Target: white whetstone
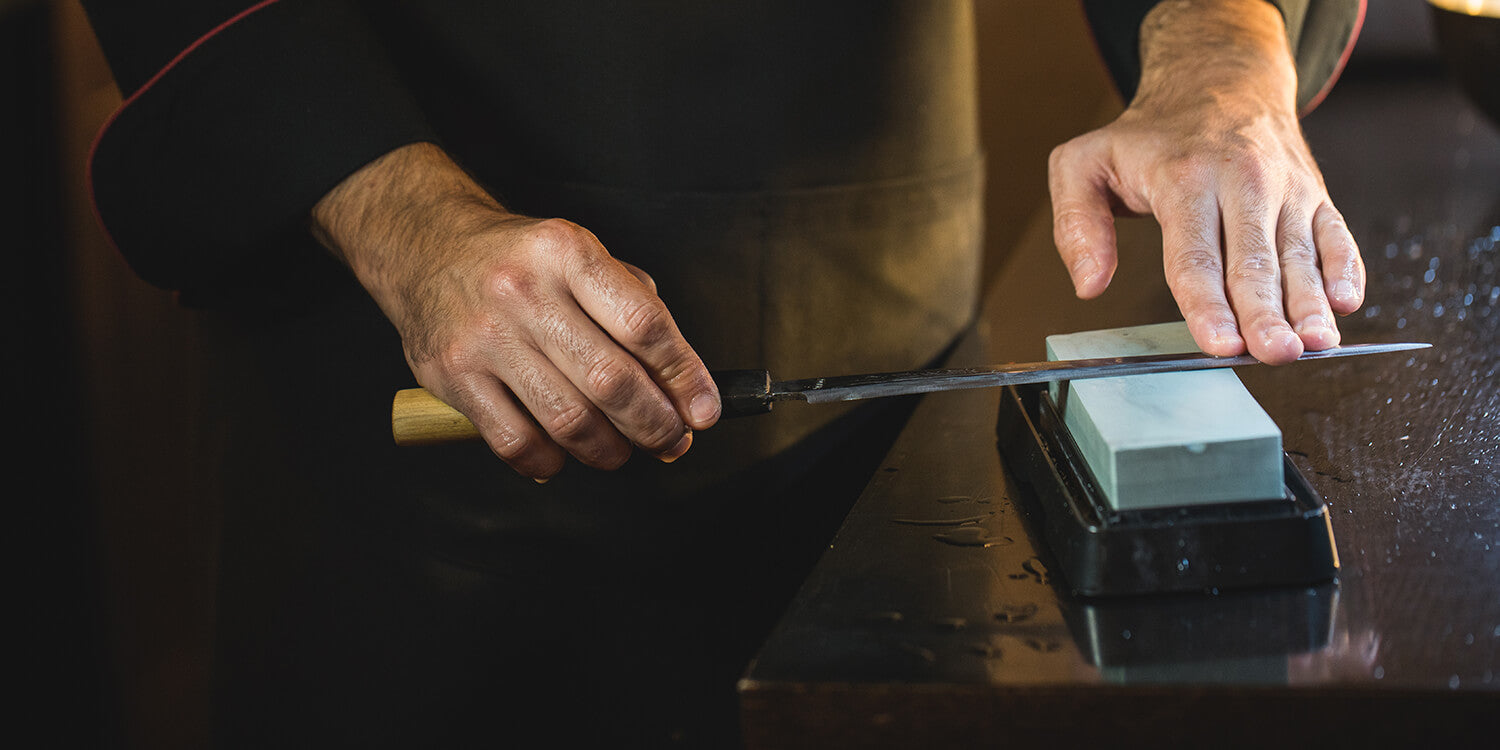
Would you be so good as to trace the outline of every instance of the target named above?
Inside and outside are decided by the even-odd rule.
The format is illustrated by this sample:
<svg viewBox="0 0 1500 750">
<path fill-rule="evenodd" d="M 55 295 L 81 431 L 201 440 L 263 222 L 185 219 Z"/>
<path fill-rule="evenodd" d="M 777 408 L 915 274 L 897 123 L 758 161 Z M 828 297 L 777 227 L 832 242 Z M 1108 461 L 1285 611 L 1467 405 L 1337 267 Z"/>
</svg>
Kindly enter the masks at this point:
<svg viewBox="0 0 1500 750">
<path fill-rule="evenodd" d="M 1283 480 L 1281 432 L 1230 369 L 1222 369 L 1070 381 L 1061 408 L 1066 425 L 1112 508 L 1126 510 L 1278 498 L 1282 495 Z M 1179 322 L 1050 336 L 1046 340 L 1049 360 L 1199 351 L 1184 323 Z M 1059 398 L 1059 385 L 1054 383 L 1050 391 L 1055 404 Z"/>
</svg>

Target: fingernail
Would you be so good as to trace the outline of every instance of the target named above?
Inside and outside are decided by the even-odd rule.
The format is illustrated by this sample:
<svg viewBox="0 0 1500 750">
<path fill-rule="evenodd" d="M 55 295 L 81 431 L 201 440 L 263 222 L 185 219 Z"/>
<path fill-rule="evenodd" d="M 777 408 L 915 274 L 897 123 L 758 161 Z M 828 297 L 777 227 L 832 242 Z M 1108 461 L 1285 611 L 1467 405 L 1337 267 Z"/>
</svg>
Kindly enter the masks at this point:
<svg viewBox="0 0 1500 750">
<path fill-rule="evenodd" d="M 670 464 L 686 453 L 691 446 L 693 437 L 693 433 L 688 430 L 673 448 L 657 456 L 664 463 Z"/>
<path fill-rule="evenodd" d="M 1356 300 L 1358 296 L 1357 290 L 1352 282 L 1346 279 L 1341 279 L 1335 283 L 1332 292 L 1332 296 L 1336 299 L 1342 302 L 1351 302 Z"/>
<path fill-rule="evenodd" d="M 1216 345 L 1236 347 L 1243 343 L 1236 326 L 1232 323 L 1222 322 L 1214 327 L 1209 340 Z"/>
<path fill-rule="evenodd" d="M 534 482 L 540 485 L 544 485 L 550 481 L 551 477 L 533 477 Z"/>
<path fill-rule="evenodd" d="M 1303 349 L 1300 337 L 1288 327 L 1278 327 L 1270 329 L 1265 335 L 1264 340 L 1266 349 L 1273 351 L 1280 349 L 1295 351 L 1297 357 L 1301 354 Z"/>
<path fill-rule="evenodd" d="M 689 406 L 689 412 L 695 424 L 702 425 L 710 423 L 719 416 L 721 407 L 718 399 L 705 393 L 694 396 Z"/>
<path fill-rule="evenodd" d="M 1303 334 L 1311 334 L 1317 332 L 1326 332 L 1329 328 L 1328 320 L 1322 314 L 1315 314 L 1307 317 L 1297 324 L 1297 332 Z"/>
</svg>

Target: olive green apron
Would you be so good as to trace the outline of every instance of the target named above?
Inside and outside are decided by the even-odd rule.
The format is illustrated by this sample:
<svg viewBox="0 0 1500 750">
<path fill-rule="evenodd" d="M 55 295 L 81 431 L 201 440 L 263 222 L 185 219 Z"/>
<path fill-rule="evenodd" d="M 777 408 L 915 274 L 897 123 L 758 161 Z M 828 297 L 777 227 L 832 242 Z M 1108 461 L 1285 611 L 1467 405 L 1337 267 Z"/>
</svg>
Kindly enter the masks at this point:
<svg viewBox="0 0 1500 750">
<path fill-rule="evenodd" d="M 351 279 L 337 276 L 309 304 L 272 309 L 261 303 L 205 313 L 214 366 L 209 434 L 223 436 L 225 510 L 219 617 L 219 695 L 226 745 L 337 744 L 429 746 L 523 737 L 558 746 L 651 743 L 714 746 L 734 730 L 734 682 L 829 539 L 900 424 L 901 405 L 784 405 L 767 415 L 723 422 L 698 436 L 688 454 L 670 466 L 638 454 L 620 472 L 595 472 L 574 462 L 546 486 L 518 477 L 479 444 L 401 450 L 390 444 L 388 410 L 393 391 L 413 385 L 392 327 Z M 748 184 L 652 185 L 650 167 L 596 179 L 508 172 L 476 142 L 468 165 L 518 211 L 568 218 L 594 231 L 614 255 L 649 271 L 687 339 L 712 369 L 758 367 L 784 378 L 915 368 L 930 364 L 959 334 L 975 311 L 981 246 L 982 162 L 975 137 L 971 29 L 964 3 L 944 4 L 917 60 L 889 62 L 923 74 L 886 75 L 884 96 L 911 128 L 911 150 L 856 159 L 872 141 L 858 134 L 822 144 L 830 164 L 779 185 L 772 167 Z M 904 3 L 922 14 L 940 4 Z"/>
</svg>

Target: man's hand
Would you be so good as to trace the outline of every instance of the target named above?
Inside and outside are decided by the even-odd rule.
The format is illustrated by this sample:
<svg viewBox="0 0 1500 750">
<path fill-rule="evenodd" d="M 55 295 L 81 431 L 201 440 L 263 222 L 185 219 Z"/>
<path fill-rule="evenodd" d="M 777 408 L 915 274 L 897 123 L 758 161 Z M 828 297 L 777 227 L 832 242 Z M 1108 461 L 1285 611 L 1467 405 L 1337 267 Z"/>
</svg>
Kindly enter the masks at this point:
<svg viewBox="0 0 1500 750">
<path fill-rule="evenodd" d="M 389 153 L 345 180 L 318 203 L 312 215 L 314 234 L 346 262 L 400 332 L 409 365 L 422 385 L 471 419 L 495 453 L 523 475 L 543 481 L 561 470 L 567 452 L 593 468 L 616 469 L 629 458 L 634 444 L 664 460 L 675 460 L 690 448 L 693 430 L 709 428 L 719 417 L 719 397 L 707 369 L 683 338 L 648 275 L 611 257 L 591 233 L 567 221 L 524 217 L 506 211 L 433 144 L 416 144 Z"/>
<path fill-rule="evenodd" d="M 1057 147 L 1050 159 L 1050 188 L 1054 214 L 1054 238 L 1080 298 L 1093 298 L 1104 292 L 1117 266 L 1113 215 L 1154 215 L 1163 229 L 1165 276 L 1197 344 L 1206 352 L 1224 357 L 1248 352 L 1266 363 L 1286 363 L 1308 350 L 1326 349 L 1340 343 L 1333 313 L 1348 315 L 1363 303 L 1365 275 L 1359 251 L 1345 223 L 1333 205 L 1299 128 L 1295 106 L 1296 76 L 1279 12 L 1264 0 L 1166 0 L 1151 11 L 1140 32 L 1143 72 L 1140 89 L 1127 110 L 1114 123 Z"/>
</svg>

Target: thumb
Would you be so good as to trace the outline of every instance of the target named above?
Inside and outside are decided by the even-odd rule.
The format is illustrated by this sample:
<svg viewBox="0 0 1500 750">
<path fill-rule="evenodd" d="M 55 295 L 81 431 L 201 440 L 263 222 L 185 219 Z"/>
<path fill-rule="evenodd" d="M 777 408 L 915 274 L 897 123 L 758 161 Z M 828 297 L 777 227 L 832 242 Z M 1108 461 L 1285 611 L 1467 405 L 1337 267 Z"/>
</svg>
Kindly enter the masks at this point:
<svg viewBox="0 0 1500 750">
<path fill-rule="evenodd" d="M 1097 297 L 1107 288 L 1117 267 L 1116 235 L 1106 168 L 1076 139 L 1055 148 L 1049 161 L 1049 190 L 1052 204 L 1054 242 L 1068 271 L 1078 297 L 1085 299 Z"/>
</svg>

